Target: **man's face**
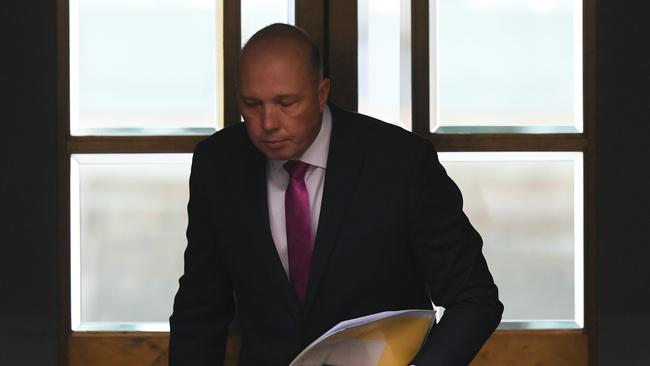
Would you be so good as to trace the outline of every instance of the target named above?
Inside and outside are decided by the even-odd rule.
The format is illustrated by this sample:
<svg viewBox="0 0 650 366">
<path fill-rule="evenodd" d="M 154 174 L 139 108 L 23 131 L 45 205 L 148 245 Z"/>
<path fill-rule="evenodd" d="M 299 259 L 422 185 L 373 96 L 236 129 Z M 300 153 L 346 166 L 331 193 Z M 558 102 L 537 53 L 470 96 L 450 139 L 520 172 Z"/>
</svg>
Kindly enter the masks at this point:
<svg viewBox="0 0 650 366">
<path fill-rule="evenodd" d="M 272 39 L 259 41 L 248 48 L 242 56 L 239 65 L 238 90 L 238 100 L 240 112 L 244 119 L 249 136 L 256 147 L 270 159 L 279 160 L 287 160 L 299 158 L 313 142 L 319 132 L 321 123 L 321 114 L 325 106 L 329 90 L 329 80 L 316 77 L 310 67 L 308 47 L 294 40 L 288 39 Z"/>
</svg>

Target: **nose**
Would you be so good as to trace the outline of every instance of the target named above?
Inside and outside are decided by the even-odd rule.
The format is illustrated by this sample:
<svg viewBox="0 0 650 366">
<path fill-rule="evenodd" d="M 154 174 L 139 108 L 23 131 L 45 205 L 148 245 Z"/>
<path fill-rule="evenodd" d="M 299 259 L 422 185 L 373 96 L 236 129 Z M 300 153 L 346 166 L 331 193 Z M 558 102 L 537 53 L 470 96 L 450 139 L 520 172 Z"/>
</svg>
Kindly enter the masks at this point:
<svg viewBox="0 0 650 366">
<path fill-rule="evenodd" d="M 261 125 L 264 130 L 268 132 L 273 131 L 279 128 L 279 122 L 277 114 L 274 107 L 271 105 L 265 105 L 262 113 L 261 120 Z"/>
</svg>

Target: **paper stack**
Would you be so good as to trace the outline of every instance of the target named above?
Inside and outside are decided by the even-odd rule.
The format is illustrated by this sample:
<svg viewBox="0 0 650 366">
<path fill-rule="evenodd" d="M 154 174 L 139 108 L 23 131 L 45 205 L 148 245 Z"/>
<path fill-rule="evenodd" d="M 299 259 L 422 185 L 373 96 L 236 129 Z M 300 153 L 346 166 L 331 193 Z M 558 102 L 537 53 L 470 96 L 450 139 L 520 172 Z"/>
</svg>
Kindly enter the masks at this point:
<svg viewBox="0 0 650 366">
<path fill-rule="evenodd" d="M 291 362 L 290 366 L 321 366 L 325 365 L 342 366 L 383 366 L 406 365 L 414 358 L 424 341 L 435 319 L 433 310 L 403 310 L 401 311 L 388 311 L 345 321 L 338 324 L 312 343 Z"/>
</svg>

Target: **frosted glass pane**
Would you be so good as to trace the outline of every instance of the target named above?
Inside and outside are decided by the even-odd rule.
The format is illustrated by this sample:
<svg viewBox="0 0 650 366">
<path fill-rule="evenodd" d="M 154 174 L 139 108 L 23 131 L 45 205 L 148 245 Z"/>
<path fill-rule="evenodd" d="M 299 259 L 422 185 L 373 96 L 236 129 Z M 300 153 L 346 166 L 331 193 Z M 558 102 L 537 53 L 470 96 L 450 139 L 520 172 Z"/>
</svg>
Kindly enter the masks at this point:
<svg viewBox="0 0 650 366">
<path fill-rule="evenodd" d="M 560 126 L 573 128 L 574 132 L 582 130 L 582 0 L 437 0 L 430 7 L 430 20 L 431 128 L 434 132 L 439 126 Z"/>
<path fill-rule="evenodd" d="M 505 308 L 503 322 L 567 321 L 581 326 L 583 320 L 582 221 L 582 153 L 441 153 L 440 158 L 448 173 L 461 189 L 464 200 L 464 210 L 484 239 L 484 253 L 500 292 L 500 296 Z"/>
<path fill-rule="evenodd" d="M 222 105 L 222 36 L 221 5 L 212 0 L 162 0 L 70 0 L 70 48 L 71 130 L 73 134 L 112 134 L 111 129 L 131 129 L 133 134 L 148 134 L 147 129 L 157 129 L 156 133 L 179 133 L 179 129 L 208 129 L 212 131 L 221 126 Z"/>
<path fill-rule="evenodd" d="M 71 164 L 72 240 L 71 254 L 73 329 L 88 329 L 97 324 L 112 324 L 101 329 L 119 329 L 119 323 L 162 323 L 166 326 L 183 266 L 183 252 L 186 245 L 185 231 L 187 224 L 188 181 L 191 161 L 191 154 L 135 154 L 131 155 L 73 155 Z"/>
<path fill-rule="evenodd" d="M 241 41 L 243 46 L 250 37 L 256 32 L 267 25 L 275 23 L 281 23 L 294 24 L 294 0 L 241 0 Z"/>
<path fill-rule="evenodd" d="M 359 89 L 358 108 L 360 112 L 411 130 L 411 63 L 410 0 L 358 0 L 358 83 Z"/>
</svg>

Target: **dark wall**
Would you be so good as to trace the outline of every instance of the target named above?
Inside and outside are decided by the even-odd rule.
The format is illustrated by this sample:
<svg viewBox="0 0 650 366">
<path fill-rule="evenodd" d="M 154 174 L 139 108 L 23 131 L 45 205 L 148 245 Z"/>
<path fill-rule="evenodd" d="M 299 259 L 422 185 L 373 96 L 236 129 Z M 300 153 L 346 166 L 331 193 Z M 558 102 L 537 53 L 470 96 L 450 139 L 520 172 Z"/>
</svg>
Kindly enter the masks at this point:
<svg viewBox="0 0 650 366">
<path fill-rule="evenodd" d="M 650 237 L 647 232 L 650 227 L 650 161 L 649 157 L 650 136 L 650 7 L 647 1 L 598 0 L 598 45 L 597 58 L 598 68 L 597 183 L 598 295 L 599 346 L 598 351 L 600 365 L 650 365 Z"/>
<path fill-rule="evenodd" d="M 56 65 L 54 0 L 9 0 L 2 3 L 0 27 L 2 31 L 0 83 L 4 95 L 1 100 L 2 172 L 0 187 L 2 252 L 0 259 L 0 365 L 55 365 L 57 361 L 56 220 Z M 650 62 L 647 49 L 650 42 L 650 10 L 646 2 L 598 0 L 597 80 L 598 84 L 597 218 L 598 300 L 599 347 L 597 353 L 601 365 L 650 365 L 650 240 L 646 229 L 650 226 L 650 164 L 645 156 L 650 145 Z"/>
<path fill-rule="evenodd" d="M 56 114 L 55 97 L 56 65 L 54 1 L 10 0 L 0 4 L 0 81 L 1 97 L 0 119 L 2 175 L 0 179 L 0 202 L 2 214 L 0 221 L 0 365 L 35 365 L 42 366 L 55 365 L 57 360 L 56 219 Z"/>
</svg>

